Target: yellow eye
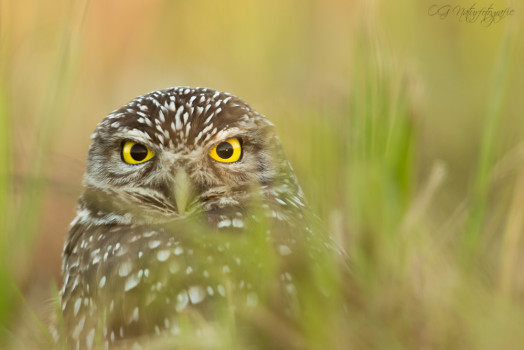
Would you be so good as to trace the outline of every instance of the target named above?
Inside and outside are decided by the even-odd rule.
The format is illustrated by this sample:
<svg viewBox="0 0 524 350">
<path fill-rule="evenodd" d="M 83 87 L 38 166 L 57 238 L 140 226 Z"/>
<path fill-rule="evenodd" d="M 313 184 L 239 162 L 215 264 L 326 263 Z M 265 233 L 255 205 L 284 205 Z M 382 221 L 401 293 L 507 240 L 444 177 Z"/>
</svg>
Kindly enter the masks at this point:
<svg viewBox="0 0 524 350">
<path fill-rule="evenodd" d="M 209 153 L 210 157 L 220 162 L 225 162 L 229 163 L 238 161 L 241 157 L 242 151 L 240 142 L 238 138 L 232 138 L 220 143 L 215 146 Z"/>
<path fill-rule="evenodd" d="M 122 150 L 122 158 L 126 163 L 131 164 L 139 164 L 148 161 L 156 155 L 149 148 L 141 144 L 129 140 L 124 142 Z"/>
</svg>

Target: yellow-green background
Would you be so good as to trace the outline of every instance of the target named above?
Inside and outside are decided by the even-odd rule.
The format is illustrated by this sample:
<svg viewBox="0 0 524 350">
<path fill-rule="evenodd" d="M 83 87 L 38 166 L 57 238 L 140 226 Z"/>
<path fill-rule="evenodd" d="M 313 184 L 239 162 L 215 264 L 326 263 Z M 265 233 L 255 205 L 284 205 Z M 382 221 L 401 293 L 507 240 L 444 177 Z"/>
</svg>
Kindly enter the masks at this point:
<svg viewBox="0 0 524 350">
<path fill-rule="evenodd" d="M 69 222 L 73 219 L 91 133 L 104 116 L 134 97 L 153 90 L 182 85 L 211 87 L 238 95 L 276 123 L 278 133 L 312 207 L 328 225 L 332 233 L 353 256 L 357 283 L 352 322 L 342 327 L 348 330 L 336 335 L 338 348 L 436 349 L 441 348 L 517 349 L 524 344 L 524 333 L 519 330 L 524 322 L 524 171 L 524 42 L 522 1 L 367 1 L 317 0 L 69 1 L 1 0 L 0 9 L 0 324 L 4 341 L 31 324 L 31 316 L 52 296 L 51 284 L 60 284 L 60 253 Z M 444 19 L 427 15 L 432 4 L 482 8 L 493 4 L 494 10 L 513 8 L 514 14 L 490 26 L 463 22 L 453 14 Z"/>
</svg>

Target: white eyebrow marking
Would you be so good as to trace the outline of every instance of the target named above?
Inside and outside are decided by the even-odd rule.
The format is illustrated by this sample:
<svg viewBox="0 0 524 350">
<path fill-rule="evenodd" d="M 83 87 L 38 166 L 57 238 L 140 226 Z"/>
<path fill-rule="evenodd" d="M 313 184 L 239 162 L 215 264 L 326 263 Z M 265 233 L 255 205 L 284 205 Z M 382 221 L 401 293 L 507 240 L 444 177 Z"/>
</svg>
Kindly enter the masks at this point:
<svg viewBox="0 0 524 350">
<path fill-rule="evenodd" d="M 134 138 L 138 141 L 152 141 L 151 137 L 146 133 L 140 130 L 136 129 L 132 129 L 128 130 L 126 131 L 128 132 L 122 133 L 122 137 L 130 137 Z"/>
</svg>

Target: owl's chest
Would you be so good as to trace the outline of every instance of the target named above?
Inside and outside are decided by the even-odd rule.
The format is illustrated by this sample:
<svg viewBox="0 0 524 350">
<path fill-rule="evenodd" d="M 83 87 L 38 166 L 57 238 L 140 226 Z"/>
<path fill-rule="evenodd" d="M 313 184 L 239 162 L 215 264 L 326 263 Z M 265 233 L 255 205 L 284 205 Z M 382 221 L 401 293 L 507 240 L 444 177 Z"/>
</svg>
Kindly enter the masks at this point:
<svg viewBox="0 0 524 350">
<path fill-rule="evenodd" d="M 104 337 L 123 338 L 133 335 L 156 333 L 179 334 L 182 320 L 198 324 L 202 327 L 225 312 L 234 311 L 246 312 L 273 298 L 277 289 L 287 291 L 287 297 L 293 297 L 294 290 L 292 273 L 283 268 L 282 259 L 292 255 L 292 242 L 275 242 L 268 227 L 256 227 L 248 232 L 214 233 L 188 229 L 181 233 L 172 227 L 160 228 L 133 226 L 106 226 L 80 232 L 76 244 L 64 264 L 66 279 L 63 292 L 65 318 L 78 325 L 87 314 L 91 323 L 104 325 L 100 331 Z M 82 325 L 82 332 L 71 332 L 79 337 L 90 326 Z"/>
</svg>

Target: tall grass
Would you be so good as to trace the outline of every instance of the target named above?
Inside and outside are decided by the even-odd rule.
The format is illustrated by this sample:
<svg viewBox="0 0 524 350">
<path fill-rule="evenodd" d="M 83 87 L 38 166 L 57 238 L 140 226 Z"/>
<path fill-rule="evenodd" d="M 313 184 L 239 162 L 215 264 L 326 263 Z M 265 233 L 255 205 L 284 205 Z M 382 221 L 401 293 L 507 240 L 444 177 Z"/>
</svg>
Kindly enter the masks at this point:
<svg viewBox="0 0 524 350">
<path fill-rule="evenodd" d="M 85 18 L 87 1 L 78 6 L 72 3 L 67 7 L 66 16 L 69 20 L 62 23 L 62 27 L 57 29 L 58 47 L 48 65 L 36 68 L 47 73 L 43 91 L 39 91 L 40 95 L 25 95 L 15 88 L 19 82 L 14 79 L 18 63 L 15 58 L 21 56 L 19 43 L 17 39 L 17 6 L 3 2 L 1 6 L 0 19 L 2 23 L 0 50 L 0 149 L 0 330 L 0 347 L 6 347 L 10 342 L 20 346 L 20 337 L 28 336 L 37 339 L 50 339 L 45 326 L 51 317 L 48 312 L 37 315 L 35 305 L 27 302 L 23 295 L 28 279 L 36 277 L 31 275 L 32 257 L 41 219 L 44 201 L 49 184 L 46 175 L 49 171 L 49 155 L 53 150 L 56 138 L 61 129 L 71 91 L 71 85 L 74 80 L 80 42 L 78 36 L 83 24 L 83 20 L 73 23 L 78 18 Z M 17 134 L 17 119 L 25 119 L 15 113 L 25 109 L 16 103 L 24 99 L 30 107 L 24 108 L 37 114 L 38 118 L 29 118 L 25 120 L 35 124 L 36 136 L 33 140 L 26 139 L 34 130 Z M 22 151 L 24 144 L 28 147 L 26 155 Z M 50 281 L 48 288 L 54 283 Z"/>
<path fill-rule="evenodd" d="M 10 251 L 8 247 L 9 238 L 9 234 L 12 229 L 12 223 L 10 219 L 12 216 L 12 195 L 13 191 L 12 184 L 12 170 L 11 137 L 9 132 L 11 128 L 9 113 L 8 98 L 6 84 L 0 83 L 0 159 L 0 256 L 0 282 L 3 288 L 0 288 L 0 328 L 4 330 L 8 323 L 12 313 L 11 307 L 12 303 L 12 291 L 5 287 L 10 286 L 12 279 L 12 273 L 10 261 Z M 4 79 L 6 73 L 2 70 L 0 73 Z M 1 58 L 6 56 L 0 55 Z M 6 82 L 3 78 L 1 81 Z"/>
<path fill-rule="evenodd" d="M 9 248 L 14 224 L 11 220 L 14 213 L 13 202 L 14 198 L 13 163 L 13 156 L 12 137 L 11 133 L 12 127 L 12 120 L 10 114 L 11 109 L 9 87 L 7 82 L 8 74 L 8 47 L 6 27 L 5 24 L 0 27 L 0 69 L 0 182 L 0 284 L 3 288 L 0 288 L 0 347 L 4 342 L 6 333 L 6 329 L 13 317 L 13 292 L 11 288 L 13 281 L 12 250 Z M 6 7 L 2 6 L 0 14 L 2 19 L 6 17 L 4 11 Z"/>
<path fill-rule="evenodd" d="M 353 335 L 346 345 L 350 348 L 453 348 L 462 349 L 517 348 L 523 341 L 517 326 L 524 316 L 522 304 L 515 287 L 521 279 L 517 266 L 521 258 L 522 202 L 522 180 L 517 177 L 511 206 L 506 205 L 505 196 L 495 196 L 493 177 L 496 171 L 498 133 L 505 88 L 509 69 L 508 60 L 512 36 L 505 34 L 489 75 L 491 88 L 484 107 L 485 111 L 476 168 L 472 174 L 470 194 L 456 205 L 456 211 L 463 214 L 442 222 L 435 222 L 434 210 L 439 210 L 433 203 L 448 173 L 443 163 L 435 162 L 425 178 L 416 178 L 420 171 L 417 165 L 420 124 L 417 119 L 423 118 L 412 109 L 414 102 L 409 89 L 409 81 L 419 77 L 406 75 L 408 67 L 396 66 L 397 58 L 380 39 L 364 31 L 358 46 L 353 79 L 351 139 L 348 154 L 348 190 L 346 194 L 349 201 L 347 231 L 351 238 L 348 246 L 356 272 L 357 301 L 353 306 L 355 324 L 347 330 Z M 500 192 L 508 190 L 499 185 Z"/>
<path fill-rule="evenodd" d="M 494 166 L 496 154 L 496 146 L 498 135 L 499 124 L 502 117 L 502 109 L 504 94 L 507 84 L 509 66 L 509 62 L 511 51 L 511 45 L 515 35 L 515 26 L 510 24 L 506 26 L 506 30 L 500 44 L 497 55 L 494 58 L 490 84 L 492 87 L 489 97 L 486 102 L 485 113 L 483 120 L 484 124 L 477 167 L 472 183 L 471 194 L 471 210 L 468 231 L 465 235 L 465 243 L 466 249 L 474 250 L 479 248 L 478 244 L 482 232 L 482 228 L 489 205 L 489 192 L 492 186 Z"/>
</svg>

